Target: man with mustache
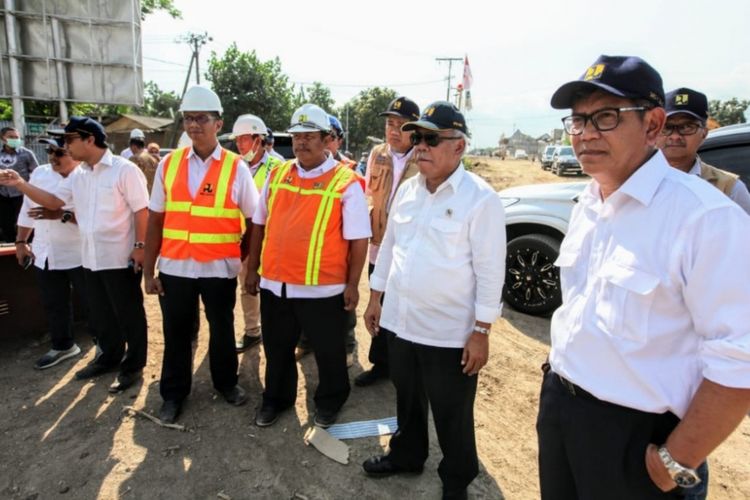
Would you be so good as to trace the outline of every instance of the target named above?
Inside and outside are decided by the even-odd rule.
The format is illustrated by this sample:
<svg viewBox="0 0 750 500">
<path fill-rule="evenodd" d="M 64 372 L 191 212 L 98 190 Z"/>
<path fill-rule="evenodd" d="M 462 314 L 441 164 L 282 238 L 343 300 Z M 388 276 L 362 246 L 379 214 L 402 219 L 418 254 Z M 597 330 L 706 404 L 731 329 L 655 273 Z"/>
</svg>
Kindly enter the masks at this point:
<svg viewBox="0 0 750 500">
<path fill-rule="evenodd" d="M 697 175 L 712 184 L 750 214 L 750 193 L 742 180 L 735 175 L 702 162 L 697 152 L 707 135 L 706 121 L 708 117 L 708 104 L 706 96 L 702 93 L 688 88 L 679 88 L 667 93 L 665 109 L 667 113 L 667 121 L 658 140 L 658 145 L 671 166 L 691 175 Z"/>
</svg>

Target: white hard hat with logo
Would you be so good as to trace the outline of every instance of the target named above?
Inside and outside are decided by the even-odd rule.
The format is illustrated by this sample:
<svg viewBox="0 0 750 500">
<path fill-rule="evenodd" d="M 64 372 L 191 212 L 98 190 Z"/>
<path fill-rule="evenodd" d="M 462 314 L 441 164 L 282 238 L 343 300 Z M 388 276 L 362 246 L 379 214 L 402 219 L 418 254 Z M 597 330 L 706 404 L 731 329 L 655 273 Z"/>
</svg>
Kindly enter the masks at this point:
<svg viewBox="0 0 750 500">
<path fill-rule="evenodd" d="M 290 133 L 316 132 L 317 131 L 329 132 L 331 130 L 328 115 L 323 109 L 313 104 L 308 104 L 303 105 L 295 111 L 292 117 L 291 125 L 287 132 Z"/>
<path fill-rule="evenodd" d="M 143 131 L 137 128 L 136 128 L 132 130 L 130 134 L 130 138 L 131 140 L 136 139 L 141 140 L 145 140 L 145 135 Z"/>
<path fill-rule="evenodd" d="M 206 111 L 212 111 L 221 114 L 223 110 L 220 100 L 217 94 L 207 87 L 200 85 L 194 85 L 187 90 L 184 95 L 179 110 L 181 112 Z"/>
<path fill-rule="evenodd" d="M 243 114 L 238 117 L 234 123 L 230 139 L 234 139 L 239 136 L 246 135 L 260 135 L 265 136 L 267 133 L 267 128 L 262 119 L 252 114 Z"/>
</svg>

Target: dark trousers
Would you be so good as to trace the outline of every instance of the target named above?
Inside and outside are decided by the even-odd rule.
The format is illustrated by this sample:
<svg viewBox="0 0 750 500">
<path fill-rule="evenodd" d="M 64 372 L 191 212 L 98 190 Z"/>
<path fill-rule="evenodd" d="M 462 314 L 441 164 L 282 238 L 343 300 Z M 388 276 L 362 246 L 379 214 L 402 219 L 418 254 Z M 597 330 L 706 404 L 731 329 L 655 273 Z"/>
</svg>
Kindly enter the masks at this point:
<svg viewBox="0 0 750 500">
<path fill-rule="evenodd" d="M 344 310 L 343 294 L 325 298 L 312 299 L 278 297 L 268 290 L 261 289 L 261 322 L 263 326 L 263 343 L 266 359 L 265 390 L 263 396 L 263 405 L 271 406 L 280 411 L 295 404 L 297 392 L 297 369 L 294 353 L 301 331 L 305 332 L 313 351 L 318 369 L 319 381 L 314 397 L 316 408 L 329 411 L 339 411 L 348 397 L 350 388 L 346 363 L 345 337 L 348 312 Z"/>
<path fill-rule="evenodd" d="M 160 273 L 159 277 L 164 289 L 164 295 L 159 297 L 163 318 L 163 328 L 165 344 L 160 385 L 160 394 L 164 400 L 183 401 L 190 392 L 192 380 L 192 344 L 198 313 L 198 298 L 202 299 L 209 328 L 209 345 L 208 350 L 210 369 L 213 385 L 218 391 L 225 391 L 235 387 L 238 379 L 238 364 L 234 336 L 234 311 L 237 282 L 236 278 L 184 278 Z"/>
<path fill-rule="evenodd" d="M 683 498 L 680 490 L 664 494 L 651 481 L 645 465 L 645 452 L 649 442 L 661 446 L 680 420 L 672 413 L 656 414 L 639 411 L 599 400 L 584 391 L 574 389 L 576 395 L 550 370 L 544 374 L 537 423 L 541 495 L 544 500 L 654 499 Z"/>
<path fill-rule="evenodd" d="M 347 354 L 352 354 L 356 349 L 356 337 L 355 330 L 357 321 L 356 310 L 347 311 L 345 345 Z M 302 349 L 307 350 L 311 349 L 310 342 L 308 341 L 306 333 L 303 331 L 300 336 L 297 346 Z"/>
<path fill-rule="evenodd" d="M 78 296 L 86 300 L 84 271 L 82 267 L 63 270 L 50 270 L 45 262 L 45 269 L 35 268 L 43 304 L 47 318 L 51 339 L 52 349 L 61 351 L 69 349 L 74 345 L 73 326 L 72 288 Z"/>
<path fill-rule="evenodd" d="M 0 232 L 2 239 L 1 241 L 12 242 L 16 241 L 17 229 L 16 223 L 23 201 L 23 196 L 9 197 L 0 195 Z"/>
<path fill-rule="evenodd" d="M 141 273 L 135 274 L 131 268 L 95 271 L 85 269 L 86 287 L 89 300 L 89 319 L 90 329 L 94 332 L 102 354 L 96 359 L 97 363 L 107 366 L 120 366 L 120 372 L 129 373 L 140 370 L 145 366 L 147 353 L 147 326 L 141 286 Z"/>
<path fill-rule="evenodd" d="M 379 336 L 387 337 L 390 357 L 390 375 L 396 389 L 398 429 L 391 439 L 389 457 L 395 464 L 409 468 L 417 468 L 423 465 L 428 456 L 428 403 L 432 411 L 438 439 L 443 456 L 438 468 L 438 472 L 443 484 L 444 492 L 460 491 L 467 487 L 478 474 L 478 460 L 475 441 L 473 408 L 477 385 L 477 376 L 468 376 L 462 373 L 461 360 L 463 349 L 427 346 L 402 339 L 381 327 Z"/>
<path fill-rule="evenodd" d="M 386 336 L 381 334 L 371 338 L 371 344 L 369 349 L 368 358 L 373 365 L 372 369 L 373 371 L 387 374 L 389 370 L 388 351 L 388 341 Z M 373 272 L 375 267 L 373 263 L 368 263 L 368 279 Z M 384 298 L 384 293 L 381 299 L 381 306 Z"/>
</svg>

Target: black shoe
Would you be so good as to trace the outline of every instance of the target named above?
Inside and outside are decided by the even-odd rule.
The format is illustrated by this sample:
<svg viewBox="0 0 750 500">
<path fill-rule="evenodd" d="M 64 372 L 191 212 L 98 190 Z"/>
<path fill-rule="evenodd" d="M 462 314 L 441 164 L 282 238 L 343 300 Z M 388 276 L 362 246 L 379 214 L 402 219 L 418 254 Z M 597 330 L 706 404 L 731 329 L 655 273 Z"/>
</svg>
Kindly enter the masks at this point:
<svg viewBox="0 0 750 500">
<path fill-rule="evenodd" d="M 177 400 L 165 400 L 162 405 L 159 412 L 159 418 L 163 423 L 167 423 L 171 424 L 176 421 L 181 412 L 182 406 L 182 402 Z"/>
<path fill-rule="evenodd" d="M 108 373 L 114 371 L 117 367 L 99 364 L 94 361 L 90 363 L 82 369 L 75 373 L 75 379 L 80 380 L 87 379 L 99 376 L 103 374 Z"/>
<path fill-rule="evenodd" d="M 227 402 L 235 406 L 240 406 L 244 404 L 247 400 L 246 392 L 240 385 L 236 385 L 230 389 L 221 392 L 222 395 Z"/>
<path fill-rule="evenodd" d="M 142 379 L 142 369 L 137 371 L 128 373 L 122 372 L 119 373 L 114 383 L 109 387 L 108 391 L 111 393 L 118 393 L 123 391 L 127 389 L 137 382 Z"/>
<path fill-rule="evenodd" d="M 468 500 L 467 488 L 463 488 L 465 489 L 448 491 L 444 490 L 442 496 L 442 500 Z"/>
<path fill-rule="evenodd" d="M 399 466 L 392 462 L 387 455 L 378 455 L 367 459 L 363 464 L 363 469 L 368 475 L 376 477 L 384 477 L 396 474 L 421 474 L 423 470 L 422 466 L 415 468 L 407 468 Z"/>
<path fill-rule="evenodd" d="M 254 336 L 244 335 L 240 340 L 236 342 L 236 350 L 238 353 L 243 352 L 248 349 L 257 345 L 261 342 L 261 335 Z"/>
<path fill-rule="evenodd" d="M 317 409 L 314 418 L 314 425 L 325 429 L 329 427 L 335 423 L 338 417 L 339 412 L 329 410 Z"/>
<path fill-rule="evenodd" d="M 375 368 L 368 370 L 361 373 L 354 379 L 354 383 L 356 386 L 363 387 L 369 386 L 373 384 L 379 380 L 388 378 L 388 373 L 382 370 L 377 370 Z"/>
<path fill-rule="evenodd" d="M 256 413 L 255 420 L 255 424 L 259 427 L 267 427 L 272 425 L 278 420 L 280 413 L 273 406 L 269 405 L 263 405 Z"/>
</svg>

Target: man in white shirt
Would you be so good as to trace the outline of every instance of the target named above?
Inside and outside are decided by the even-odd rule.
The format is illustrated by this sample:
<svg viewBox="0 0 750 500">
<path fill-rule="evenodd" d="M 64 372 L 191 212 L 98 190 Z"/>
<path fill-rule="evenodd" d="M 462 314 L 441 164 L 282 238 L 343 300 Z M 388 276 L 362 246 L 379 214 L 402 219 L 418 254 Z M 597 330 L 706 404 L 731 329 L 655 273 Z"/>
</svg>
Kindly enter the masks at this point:
<svg viewBox="0 0 750 500">
<path fill-rule="evenodd" d="M 378 115 L 385 118 L 385 144 L 374 146 L 368 158 L 365 176 L 367 193 L 371 205 L 370 216 L 372 235 L 368 249 L 368 276 L 372 275 L 380 246 L 385 232 L 388 215 L 398 188 L 407 179 L 417 174 L 419 170 L 414 154 L 414 148 L 410 142 L 411 132 L 400 129 L 406 122 L 419 120 L 420 112 L 418 105 L 412 100 L 401 95 L 392 100 L 385 111 Z M 371 340 L 368 358 L 372 364 L 371 368 L 360 373 L 354 380 L 355 385 L 362 387 L 369 386 L 380 380 L 387 379 L 389 375 L 388 360 L 388 344 L 386 336 L 373 336 Z"/>
<path fill-rule="evenodd" d="M 129 143 L 128 147 L 121 151 L 120 155 L 127 160 L 144 152 L 146 146 L 145 143 L 145 134 L 139 129 L 136 128 L 131 131 L 129 138 Z"/>
<path fill-rule="evenodd" d="M 717 168 L 703 162 L 696 153 L 708 134 L 706 123 L 708 116 L 708 101 L 703 93 L 683 87 L 667 93 L 665 109 L 667 113 L 667 121 L 658 140 L 658 145 L 671 166 L 689 174 L 699 176 L 720 190 L 741 207 L 750 215 L 750 194 L 746 185 L 737 175 Z"/>
<path fill-rule="evenodd" d="M 4 175 L 0 180 L 15 186 L 33 201 L 51 210 L 57 210 L 73 204 L 81 238 L 82 262 L 86 277 L 86 286 L 89 299 L 89 321 L 101 352 L 91 363 L 75 374 L 77 379 L 88 379 L 119 369 L 119 374 L 108 390 L 113 393 L 121 392 L 141 379 L 147 353 L 147 326 L 141 286 L 144 241 L 146 232 L 148 195 L 145 176 L 133 163 L 111 153 L 106 142 L 106 134 L 101 124 L 88 117 L 72 117 L 65 128 L 66 148 L 74 160 L 82 161 L 81 165 L 60 184 L 54 194 L 30 185 L 18 176 Z"/>
<path fill-rule="evenodd" d="M 198 298 L 202 299 L 209 327 L 209 361 L 213 386 L 228 403 L 238 407 L 247 401 L 246 392 L 238 383 L 238 362 L 235 350 L 234 311 L 238 275 L 245 252 L 241 243 L 243 237 L 242 218 L 250 228 L 250 218 L 257 205 L 258 195 L 247 164 L 237 155 L 221 147 L 217 136 L 223 124 L 221 117 L 223 110 L 219 97 L 209 88 L 197 85 L 187 90 L 181 103 L 184 126 L 192 142 L 191 146 L 177 149 L 164 158 L 157 169 L 150 202 L 145 267 L 145 287 L 148 294 L 158 294 L 163 318 L 164 352 L 159 390 L 163 400 L 159 416 L 162 421 L 173 422 L 178 418 L 184 401 L 190 393 L 192 381 L 192 335 L 198 309 Z M 158 256 L 159 276 L 154 275 Z"/>
<path fill-rule="evenodd" d="M 488 359 L 490 327 L 499 315 L 504 278 L 505 244 L 504 208 L 494 189 L 476 175 L 465 170 L 461 160 L 468 144 L 468 132 L 464 117 L 452 103 L 438 101 L 427 107 L 419 120 L 405 124 L 402 129 L 410 132 L 420 173 L 402 184 L 393 202 L 385 235 L 370 282 L 371 294 L 364 321 L 372 336 L 387 336 L 391 379 L 396 387 L 398 429 L 391 439 L 389 454 L 370 457 L 362 466 L 366 473 L 373 476 L 421 472 L 428 455 L 428 415 L 431 408 L 443 457 L 438 468 L 443 487 L 443 500 L 466 499 L 468 486 L 479 472 L 474 430 L 473 408 L 477 385 L 477 375 Z"/>
<path fill-rule="evenodd" d="M 74 214 L 69 207 L 54 211 L 41 207 L 25 197 L 18 218 L 18 232 L 16 244 L 16 252 L 19 264 L 23 266 L 30 259 L 34 263 L 51 339 L 51 349 L 36 361 L 34 368 L 42 370 L 54 366 L 65 360 L 79 355 L 82 349 L 74 342 L 72 304 L 72 291 L 86 301 L 84 272 L 81 263 L 81 241 Z M 40 138 L 39 143 L 47 145 L 49 163 L 40 166 L 31 173 L 29 183 L 50 192 L 55 192 L 61 182 L 78 168 L 78 162 L 72 159 L 64 147 L 64 142 L 61 137 L 56 139 Z M 33 232 L 33 249 L 29 241 Z"/>
<path fill-rule="evenodd" d="M 638 57 L 601 56 L 576 80 L 561 86 L 552 97 L 552 108 L 573 110 L 562 122 L 584 171 L 593 178 L 575 206 L 556 264 L 560 267 L 563 303 L 552 318 L 549 363 L 545 363 L 537 426 L 542 499 L 593 498 L 679 498 L 701 481 L 695 470 L 744 418 L 750 408 L 750 331 L 746 319 L 750 309 L 749 264 L 746 254 L 750 244 L 749 218 L 739 207 L 703 180 L 671 168 L 656 144 L 666 119 L 661 75 Z"/>
<path fill-rule="evenodd" d="M 301 331 L 305 332 L 313 350 L 319 374 L 319 383 L 314 396 L 316 409 L 314 424 L 326 428 L 334 423 L 350 392 L 345 349 L 346 319 L 349 312 L 355 310 L 359 298 L 358 285 L 365 259 L 370 230 L 362 178 L 347 166 L 334 160 L 326 150 L 326 144 L 331 139 L 328 115 L 318 106 L 306 103 L 293 113 L 290 129 L 296 158 L 273 169 L 263 189 L 253 222 L 245 285 L 249 293 L 261 293 L 261 318 L 264 330 L 263 343 L 266 358 L 265 389 L 261 406 L 255 417 L 256 426 L 265 427 L 274 424 L 281 413 L 294 405 L 297 395 L 297 370 L 294 353 Z"/>
</svg>

